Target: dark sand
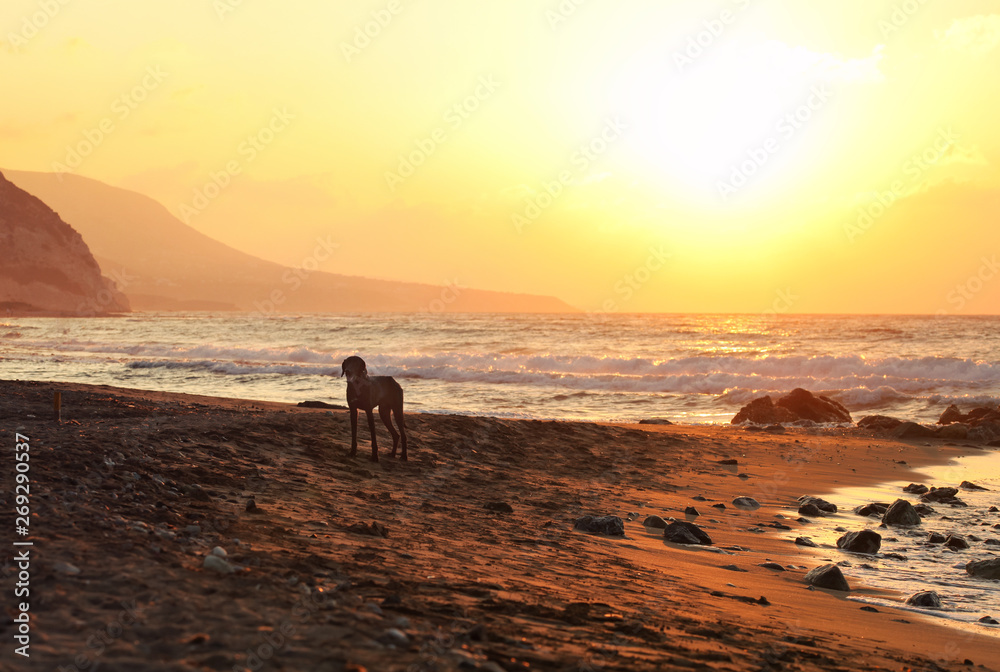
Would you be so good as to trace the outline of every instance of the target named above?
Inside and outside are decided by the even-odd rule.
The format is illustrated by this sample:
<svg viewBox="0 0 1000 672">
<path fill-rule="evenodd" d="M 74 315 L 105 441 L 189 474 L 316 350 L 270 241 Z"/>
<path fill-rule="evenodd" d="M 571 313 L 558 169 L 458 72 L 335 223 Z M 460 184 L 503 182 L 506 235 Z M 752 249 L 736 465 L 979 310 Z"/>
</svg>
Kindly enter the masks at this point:
<svg viewBox="0 0 1000 672">
<path fill-rule="evenodd" d="M 0 523 L 3 564 L 2 669 L 197 670 L 645 670 L 672 669 L 755 670 L 996 669 L 1000 639 L 951 630 L 911 612 L 883 608 L 869 613 L 840 593 L 808 589 L 803 579 L 806 569 L 846 556 L 834 549 L 801 549 L 768 526 L 801 495 L 895 479 L 920 479 L 913 469 L 978 449 L 934 441 L 903 444 L 854 433 L 795 429 L 777 436 L 729 427 L 625 426 L 409 414 L 410 462 L 388 459 L 388 436 L 379 425 L 383 461 L 369 463 L 366 428 L 357 459 L 347 458 L 350 431 L 346 412 L 303 409 L 277 404 L 66 384 L 0 382 L 0 439 L 4 447 Z M 15 614 L 13 460 L 15 431 L 31 438 L 31 659 L 14 655 Z M 698 521 L 727 554 L 669 544 L 640 523 L 649 514 L 681 518 L 690 504 L 702 511 Z M 638 513 L 621 540 L 574 532 L 577 516 Z M 203 567 L 204 557 L 216 546 L 224 547 L 237 572 L 223 575 Z M 376 521 L 387 528 L 388 538 L 349 531 L 351 525 Z M 730 506 L 739 494 L 758 498 L 764 507 L 750 514 Z M 53 389 L 63 393 L 63 423 L 51 421 Z M 767 559 L 795 568 L 782 572 L 758 566 Z M 809 526 L 792 519 L 780 520 L 806 536 Z M 723 458 L 738 458 L 737 468 L 717 464 Z M 490 510 L 502 502 L 513 512 Z"/>
</svg>

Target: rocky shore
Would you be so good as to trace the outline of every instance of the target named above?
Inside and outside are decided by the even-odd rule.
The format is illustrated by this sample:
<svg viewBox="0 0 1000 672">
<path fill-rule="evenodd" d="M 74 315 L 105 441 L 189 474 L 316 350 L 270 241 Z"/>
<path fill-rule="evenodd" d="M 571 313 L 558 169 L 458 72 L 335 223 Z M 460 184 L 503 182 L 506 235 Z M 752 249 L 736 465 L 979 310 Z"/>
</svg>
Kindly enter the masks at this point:
<svg viewBox="0 0 1000 672">
<path fill-rule="evenodd" d="M 349 459 L 349 420 L 343 410 L 56 383 L 0 382 L 0 438 L 12 455 L 16 433 L 30 442 L 31 664 L 39 669 L 254 670 L 398 671 L 441 670 L 756 670 L 995 669 L 996 637 L 958 633 L 894 608 L 868 609 L 845 597 L 872 593 L 835 564 L 844 551 L 791 542 L 809 537 L 810 516 L 781 514 L 790 507 L 812 506 L 822 514 L 830 488 L 916 478 L 920 467 L 981 449 L 934 439 L 907 444 L 858 427 L 784 427 L 783 433 L 667 424 L 631 426 L 410 414 L 410 461 Z M 12 585 L 13 461 L 6 460 L 0 497 L 5 585 Z M 5 591 L 0 630 L 8 643 L 17 629 L 13 591 Z M 834 566 L 851 590 L 847 593 L 814 580 Z M 32 669 L 8 645 L 0 654 L 3 669 Z M 63 394 L 62 422 L 52 420 L 53 391 Z"/>
</svg>

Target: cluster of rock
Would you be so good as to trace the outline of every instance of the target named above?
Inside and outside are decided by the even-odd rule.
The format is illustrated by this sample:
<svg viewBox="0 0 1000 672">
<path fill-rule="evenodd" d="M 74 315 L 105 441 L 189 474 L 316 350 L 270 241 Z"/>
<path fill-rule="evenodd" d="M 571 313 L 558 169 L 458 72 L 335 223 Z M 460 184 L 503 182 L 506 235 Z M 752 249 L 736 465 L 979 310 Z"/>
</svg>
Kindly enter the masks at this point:
<svg viewBox="0 0 1000 672">
<path fill-rule="evenodd" d="M 875 431 L 893 438 L 903 439 L 936 438 L 950 440 L 972 440 L 986 443 L 995 442 L 1000 438 L 1000 408 L 979 407 L 963 415 L 956 405 L 951 405 L 942 414 L 935 426 L 929 426 L 880 415 L 867 416 L 858 421 L 858 427 Z"/>
<path fill-rule="evenodd" d="M 867 415 L 856 423 L 859 428 L 866 429 L 897 439 L 937 438 L 951 440 L 973 440 L 987 443 L 1000 441 L 1000 408 L 980 407 L 963 414 L 956 405 L 951 405 L 943 413 L 935 426 L 929 426 L 881 415 Z M 849 411 L 840 403 L 826 396 L 818 395 L 800 388 L 796 389 L 775 401 L 769 395 L 756 398 L 741 408 L 730 423 L 774 426 L 790 424 L 855 424 Z"/>
<path fill-rule="evenodd" d="M 852 423 L 853 421 L 848 410 L 837 402 L 824 396 L 817 396 L 804 389 L 798 388 L 774 402 L 769 395 L 755 399 L 741 409 L 731 422 L 735 424 L 751 423 L 768 425 L 806 421 L 818 423 Z"/>
</svg>

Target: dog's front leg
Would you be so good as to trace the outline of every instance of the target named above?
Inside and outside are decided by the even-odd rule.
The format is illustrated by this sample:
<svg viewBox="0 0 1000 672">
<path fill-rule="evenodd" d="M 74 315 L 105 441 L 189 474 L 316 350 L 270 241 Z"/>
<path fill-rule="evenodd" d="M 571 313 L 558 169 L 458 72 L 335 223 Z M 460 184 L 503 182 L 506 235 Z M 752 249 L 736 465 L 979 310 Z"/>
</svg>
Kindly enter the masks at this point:
<svg viewBox="0 0 1000 672">
<path fill-rule="evenodd" d="M 374 417 L 373 410 L 370 408 L 366 410 L 371 439 L 372 451 L 371 461 L 377 462 L 379 461 Z"/>
<path fill-rule="evenodd" d="M 357 435 L 358 413 L 358 408 L 353 404 L 349 404 L 352 438 L 351 449 L 349 456 L 352 457 L 356 456 L 357 450 Z"/>
</svg>

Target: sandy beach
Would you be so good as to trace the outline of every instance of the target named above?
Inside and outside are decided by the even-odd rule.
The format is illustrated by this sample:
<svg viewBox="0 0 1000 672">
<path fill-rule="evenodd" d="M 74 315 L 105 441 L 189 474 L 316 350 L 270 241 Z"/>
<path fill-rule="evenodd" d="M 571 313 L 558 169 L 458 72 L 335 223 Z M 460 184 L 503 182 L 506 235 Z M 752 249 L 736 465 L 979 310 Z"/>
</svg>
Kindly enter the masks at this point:
<svg viewBox="0 0 1000 672">
<path fill-rule="evenodd" d="M 14 460 L 3 460 L 0 526 L 4 529 L 1 669 L 414 671 L 423 670 L 875 670 L 996 669 L 997 638 L 953 630 L 911 611 L 882 608 L 870 612 L 848 596 L 867 594 L 862 584 L 845 593 L 813 589 L 803 580 L 807 569 L 849 557 L 835 548 L 806 549 L 791 542 L 788 535 L 809 536 L 809 525 L 793 515 L 797 497 L 890 480 L 920 480 L 919 468 L 983 449 L 932 439 L 900 443 L 857 430 L 788 429 L 782 433 L 753 432 L 733 426 L 619 425 L 408 414 L 410 461 L 389 459 L 389 438 L 379 425 L 382 461 L 371 463 L 363 421 L 358 458 L 348 458 L 350 431 L 347 411 L 72 384 L 0 381 L 0 435 L 5 455 L 13 455 L 17 432 L 30 443 L 30 534 L 15 537 Z M 30 659 L 15 655 L 18 608 L 14 541 L 30 539 Z M 701 513 L 690 517 L 712 537 L 711 548 L 664 543 L 661 531 L 641 524 L 651 514 L 683 520 L 690 505 Z M 617 515 L 626 520 L 624 539 L 574 531 L 574 521 L 585 515 Z M 731 505 L 736 496 L 754 497 L 762 508 L 746 512 Z M 62 422 L 52 420 L 52 396 L 62 392 Z M 215 547 L 226 552 L 215 570 L 204 563 Z"/>
</svg>

